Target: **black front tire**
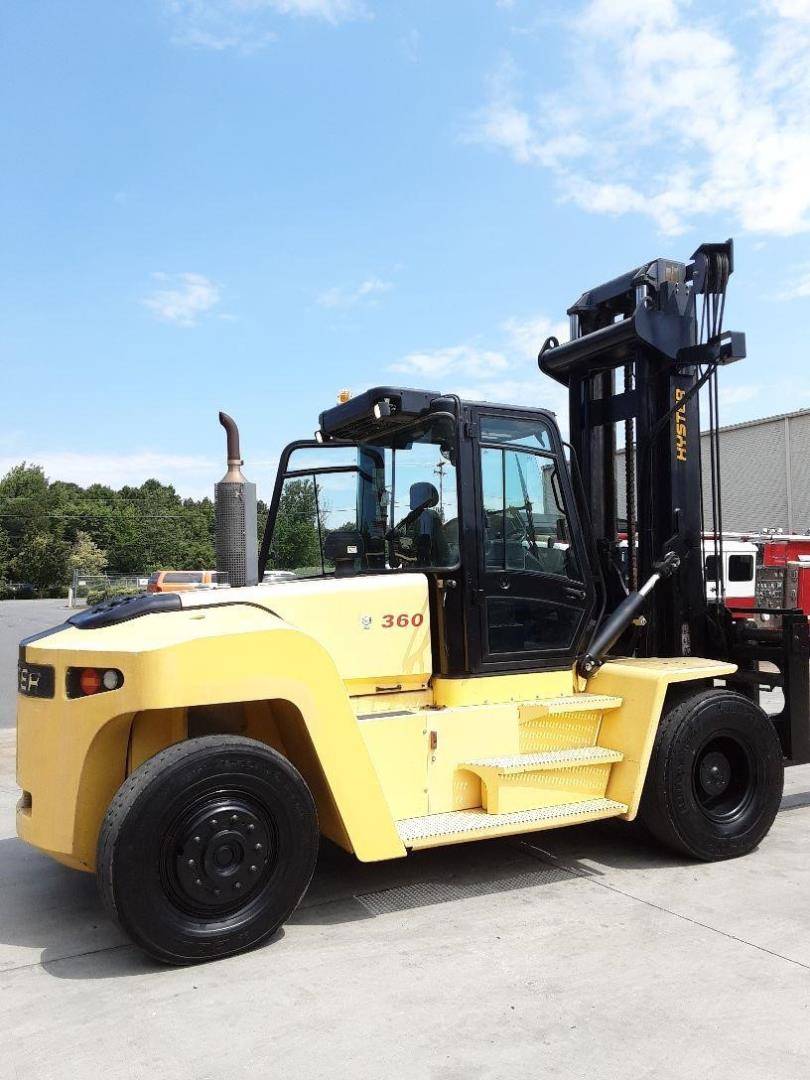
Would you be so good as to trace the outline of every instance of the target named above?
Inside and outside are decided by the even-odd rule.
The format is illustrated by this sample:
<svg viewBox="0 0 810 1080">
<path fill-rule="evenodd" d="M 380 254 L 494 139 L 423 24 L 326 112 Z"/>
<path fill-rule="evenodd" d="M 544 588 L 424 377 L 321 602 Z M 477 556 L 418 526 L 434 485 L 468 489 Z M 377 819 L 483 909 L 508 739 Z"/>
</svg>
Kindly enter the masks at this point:
<svg viewBox="0 0 810 1080">
<path fill-rule="evenodd" d="M 707 862 L 742 856 L 753 850 L 769 831 L 780 805 L 783 790 L 784 768 L 780 743 L 771 721 L 760 707 L 737 692 L 709 688 L 674 705 L 662 716 L 649 766 L 640 809 L 640 818 L 655 838 L 676 851 Z"/>
<path fill-rule="evenodd" d="M 228 956 L 250 949 L 269 939 L 293 912 L 309 885 L 315 867 L 319 836 L 316 808 L 308 787 L 292 764 L 269 747 L 248 738 L 215 735 L 188 740 L 161 751 L 135 771 L 119 789 L 104 818 L 98 841 L 97 882 L 105 906 L 135 943 L 156 960 L 173 964 L 188 964 Z"/>
</svg>

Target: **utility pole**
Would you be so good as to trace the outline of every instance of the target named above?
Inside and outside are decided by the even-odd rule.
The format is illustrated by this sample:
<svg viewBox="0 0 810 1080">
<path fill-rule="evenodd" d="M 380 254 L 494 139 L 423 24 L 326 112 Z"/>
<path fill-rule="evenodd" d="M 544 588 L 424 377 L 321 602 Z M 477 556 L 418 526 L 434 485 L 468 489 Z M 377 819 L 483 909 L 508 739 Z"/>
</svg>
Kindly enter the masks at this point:
<svg viewBox="0 0 810 1080">
<path fill-rule="evenodd" d="M 439 512 L 443 521 L 443 476 L 444 470 L 447 466 L 448 462 L 442 459 L 437 464 L 434 469 L 434 473 L 438 474 L 439 486 Z"/>
</svg>

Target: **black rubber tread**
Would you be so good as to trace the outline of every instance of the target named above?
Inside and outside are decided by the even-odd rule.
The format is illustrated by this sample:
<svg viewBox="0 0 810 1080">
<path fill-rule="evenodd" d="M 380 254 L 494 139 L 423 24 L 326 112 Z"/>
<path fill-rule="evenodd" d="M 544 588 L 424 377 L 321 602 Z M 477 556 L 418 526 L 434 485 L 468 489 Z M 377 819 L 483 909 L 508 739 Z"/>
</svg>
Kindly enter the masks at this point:
<svg viewBox="0 0 810 1080">
<path fill-rule="evenodd" d="M 311 792 L 300 774 L 288 759 L 263 743 L 242 736 L 209 735 L 186 740 L 164 749 L 146 761 L 127 778 L 115 794 L 104 817 L 98 838 L 96 876 L 100 896 L 107 912 L 142 949 L 157 960 L 171 964 L 190 964 L 231 955 L 253 948 L 270 938 L 296 908 L 306 892 L 315 868 L 319 839 L 317 811 Z M 253 937 L 240 937 L 200 953 L 186 955 L 161 945 L 135 924 L 116 887 L 116 871 L 122 832 L 138 813 L 143 801 L 153 795 L 168 776 L 188 770 L 195 765 L 242 751 L 261 756 L 271 770 L 278 770 L 292 785 L 302 802 L 300 846 L 307 856 L 304 869 L 280 915 Z"/>
<path fill-rule="evenodd" d="M 656 839 L 677 852 L 704 861 L 717 861 L 742 856 L 756 848 L 772 826 L 782 797 L 784 766 L 780 742 L 771 721 L 760 707 L 738 692 L 710 687 L 677 702 L 664 713 L 659 725 L 648 769 L 639 812 L 640 821 Z M 740 735 L 749 733 L 756 767 L 756 796 L 750 813 L 733 827 L 722 829 L 700 817 L 691 787 L 695 745 L 699 738 L 698 727 L 706 724 L 707 713 L 713 712 L 721 719 L 723 713 L 736 712 Z M 725 719 L 715 725 L 719 733 L 724 729 Z"/>
</svg>

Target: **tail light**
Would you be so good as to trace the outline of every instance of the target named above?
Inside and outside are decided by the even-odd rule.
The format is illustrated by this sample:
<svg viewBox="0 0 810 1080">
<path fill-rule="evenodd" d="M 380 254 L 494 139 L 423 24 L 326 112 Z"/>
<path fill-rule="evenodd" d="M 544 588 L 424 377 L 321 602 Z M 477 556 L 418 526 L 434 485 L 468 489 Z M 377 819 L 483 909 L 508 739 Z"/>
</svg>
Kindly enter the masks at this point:
<svg viewBox="0 0 810 1080">
<path fill-rule="evenodd" d="M 83 667 L 85 668 L 69 668 L 67 672 L 67 697 L 76 698 L 90 696 L 119 689 L 124 684 L 124 678 L 121 670 L 110 668 L 105 668 Z"/>
</svg>

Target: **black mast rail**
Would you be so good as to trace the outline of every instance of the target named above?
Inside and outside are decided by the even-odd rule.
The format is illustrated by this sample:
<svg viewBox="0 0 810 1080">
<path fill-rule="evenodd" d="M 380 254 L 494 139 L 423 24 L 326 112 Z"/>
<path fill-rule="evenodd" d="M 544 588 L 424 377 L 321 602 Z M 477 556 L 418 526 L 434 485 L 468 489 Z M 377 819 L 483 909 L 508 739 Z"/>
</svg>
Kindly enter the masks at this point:
<svg viewBox="0 0 810 1080">
<path fill-rule="evenodd" d="M 584 294 L 569 309 L 571 340 L 563 345 L 549 338 L 539 356 L 540 370 L 569 388 L 570 438 L 580 461 L 591 518 L 597 536 L 610 595 L 609 607 L 616 607 L 627 590 L 615 571 L 621 521 L 630 544 L 637 536 L 638 549 L 627 552 L 635 581 L 646 580 L 669 551 L 676 551 L 682 562 L 669 588 L 656 590 L 642 626 L 635 626 L 634 649 L 645 655 L 706 654 L 708 643 L 702 551 L 703 524 L 698 390 L 716 366 L 745 356 L 744 335 L 723 333 L 719 318 L 700 320 L 698 297 L 716 313 L 722 311 L 727 281 L 733 267 L 733 246 L 730 242 L 699 247 L 689 264 L 658 258 Z M 615 424 L 625 425 L 625 505 L 619 507 Z"/>
</svg>

